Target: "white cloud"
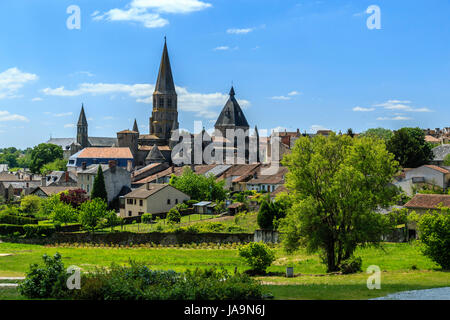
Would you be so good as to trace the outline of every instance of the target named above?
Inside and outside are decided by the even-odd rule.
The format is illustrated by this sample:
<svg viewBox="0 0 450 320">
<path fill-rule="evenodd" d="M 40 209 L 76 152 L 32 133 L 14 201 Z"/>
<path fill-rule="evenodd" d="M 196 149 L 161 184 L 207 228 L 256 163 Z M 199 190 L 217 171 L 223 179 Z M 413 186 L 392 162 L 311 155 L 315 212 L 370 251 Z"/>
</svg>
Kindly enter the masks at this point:
<svg viewBox="0 0 450 320">
<path fill-rule="evenodd" d="M 310 129 L 311 129 L 312 133 L 317 133 L 317 131 L 322 130 L 331 130 L 321 125 L 312 125 Z"/>
<path fill-rule="evenodd" d="M 290 100 L 295 96 L 300 95 L 303 93 L 296 91 L 292 91 L 287 94 L 288 95 L 274 96 L 269 99 L 276 100 L 283 100 L 285 101 Z"/>
<path fill-rule="evenodd" d="M 68 113 L 63 113 L 53 114 L 54 117 L 62 117 L 71 116 L 74 114 L 71 112 L 66 112 Z"/>
<path fill-rule="evenodd" d="M 247 34 L 255 30 L 253 29 L 255 28 L 244 28 L 240 29 L 234 28 L 230 28 L 232 29 L 228 29 L 227 32 L 229 34 Z"/>
<path fill-rule="evenodd" d="M 136 102 L 150 104 L 152 103 L 152 96 L 154 89 L 154 84 L 140 84 L 128 85 L 124 84 L 84 83 L 74 90 L 69 90 L 62 86 L 56 89 L 46 88 L 41 91 L 45 94 L 53 96 L 72 97 L 86 94 L 97 95 L 104 95 L 126 94 L 136 99 Z M 229 96 L 222 93 L 197 93 L 189 92 L 185 87 L 176 87 L 178 95 L 178 106 L 181 111 L 194 112 L 200 117 L 209 118 L 214 118 L 218 116 L 217 108 L 223 107 Z M 250 107 L 250 102 L 246 100 L 238 100 L 243 109 Z"/>
<path fill-rule="evenodd" d="M 397 116 L 395 117 L 380 117 L 376 119 L 379 121 L 404 121 L 413 120 L 412 118 L 408 117 L 401 116 Z"/>
<path fill-rule="evenodd" d="M 366 108 L 358 106 L 354 108 L 353 107 L 353 111 L 358 112 L 370 112 L 375 111 L 375 108 Z"/>
<path fill-rule="evenodd" d="M 64 128 L 75 128 L 75 125 L 73 124 L 66 124 L 65 123 Z"/>
<path fill-rule="evenodd" d="M 197 11 L 203 10 L 212 6 L 212 4 L 197 0 L 134 0 L 123 9 L 115 8 L 108 11 L 103 14 L 96 12 L 92 13 L 93 20 L 98 21 L 104 20 L 109 21 L 127 21 L 140 23 L 147 28 L 158 28 L 166 26 L 170 22 L 159 14 L 186 14 Z"/>
<path fill-rule="evenodd" d="M 18 121 L 29 122 L 29 119 L 24 116 L 16 114 L 12 114 L 8 111 L 2 110 L 4 111 L 0 111 L 0 122 Z"/>
<path fill-rule="evenodd" d="M 410 101 L 394 100 L 387 100 L 389 101 L 380 104 L 376 104 L 373 106 L 378 107 L 382 107 L 387 110 L 392 110 L 406 112 L 431 112 L 433 111 L 428 108 L 413 108 L 413 107 L 409 105 L 413 102 Z"/>
<path fill-rule="evenodd" d="M 34 74 L 22 72 L 17 68 L 11 68 L 1 73 L 0 74 L 0 99 L 7 98 L 12 98 L 17 97 L 16 94 L 26 83 L 37 80 L 38 76 Z"/>
<path fill-rule="evenodd" d="M 276 100 L 291 100 L 291 98 L 286 96 L 274 96 L 269 99 Z"/>
<path fill-rule="evenodd" d="M 301 92 L 295 91 L 291 91 L 291 92 L 287 94 L 290 96 L 302 95 L 301 94 Z"/>
<path fill-rule="evenodd" d="M 39 97 L 36 97 L 32 99 L 30 100 L 34 102 L 40 101 L 44 100 L 43 99 Z"/>
</svg>

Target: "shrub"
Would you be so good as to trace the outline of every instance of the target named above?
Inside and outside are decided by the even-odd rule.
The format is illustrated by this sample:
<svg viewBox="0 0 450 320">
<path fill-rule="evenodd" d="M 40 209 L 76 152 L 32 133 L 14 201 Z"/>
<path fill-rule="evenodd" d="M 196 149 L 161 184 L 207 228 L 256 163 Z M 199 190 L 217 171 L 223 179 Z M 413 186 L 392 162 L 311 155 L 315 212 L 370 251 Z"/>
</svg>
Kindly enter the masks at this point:
<svg viewBox="0 0 450 320">
<path fill-rule="evenodd" d="M 265 274 L 267 267 L 269 267 L 275 259 L 275 255 L 273 251 L 264 243 L 252 242 L 239 248 L 239 255 L 244 258 L 246 262 L 251 268 L 251 270 L 259 274 Z"/>
<path fill-rule="evenodd" d="M 68 292 L 67 283 L 68 275 L 61 260 L 61 255 L 57 252 L 53 257 L 53 258 L 46 255 L 43 256 L 44 266 L 38 266 L 37 264 L 33 264 L 30 266 L 30 270 L 27 274 L 25 280 L 18 286 L 19 293 L 28 298 L 62 298 L 67 296 Z"/>
<path fill-rule="evenodd" d="M 146 213 L 142 215 L 141 219 L 143 223 L 150 223 L 152 220 L 152 214 Z"/>
<path fill-rule="evenodd" d="M 25 217 L 18 216 L 16 215 L 0 214 L 0 224 L 10 224 L 17 225 L 34 224 L 38 224 L 38 223 L 37 219 Z"/>
<path fill-rule="evenodd" d="M 32 213 L 36 213 L 40 210 L 41 202 L 41 198 L 35 195 L 27 195 L 21 199 L 20 207 L 22 212 Z"/>
<path fill-rule="evenodd" d="M 86 191 L 82 189 L 76 189 L 74 190 L 69 190 L 60 194 L 60 200 L 65 203 L 70 205 L 75 209 L 79 208 L 81 204 L 89 200 L 89 198 Z"/>
<path fill-rule="evenodd" d="M 1 224 L 0 224 L 0 235 L 9 236 L 7 235 L 12 235 L 16 233 L 20 234 L 18 235 L 23 235 L 24 233 L 24 229 L 22 225 Z"/>
<path fill-rule="evenodd" d="M 172 208 L 167 215 L 167 218 L 168 222 L 173 224 L 175 223 L 179 223 L 181 220 L 181 216 L 178 210 L 174 208 Z"/>
<path fill-rule="evenodd" d="M 56 230 L 56 227 L 53 225 L 24 225 L 23 227 L 24 233 L 27 238 L 32 238 L 44 236 L 49 236 L 53 234 Z"/>
<path fill-rule="evenodd" d="M 263 201 L 260 207 L 257 217 L 257 222 L 260 228 L 265 229 L 272 229 L 273 227 L 273 222 L 274 216 L 269 202 L 267 201 Z"/>
<path fill-rule="evenodd" d="M 450 213 L 450 209 L 443 209 L 443 207 L 441 212 L 429 213 L 422 216 L 418 224 L 421 243 L 423 244 L 422 250 L 424 255 L 426 255 L 446 270 L 450 269 Z"/>
<path fill-rule="evenodd" d="M 340 269 L 343 274 L 350 274 L 357 273 L 362 271 L 362 261 L 361 257 L 352 257 L 348 259 L 343 261 L 340 266 Z"/>
</svg>

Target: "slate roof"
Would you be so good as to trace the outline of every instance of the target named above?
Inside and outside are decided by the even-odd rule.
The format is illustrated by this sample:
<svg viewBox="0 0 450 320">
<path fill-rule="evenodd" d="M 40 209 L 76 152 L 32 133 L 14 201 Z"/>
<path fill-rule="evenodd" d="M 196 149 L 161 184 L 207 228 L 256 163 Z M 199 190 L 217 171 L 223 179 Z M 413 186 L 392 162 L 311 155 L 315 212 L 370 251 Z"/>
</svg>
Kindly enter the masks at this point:
<svg viewBox="0 0 450 320">
<path fill-rule="evenodd" d="M 54 144 L 62 147 L 63 150 L 65 150 L 69 149 L 72 144 L 75 143 L 76 143 L 76 138 L 52 138 L 46 142 L 49 144 Z"/>
<path fill-rule="evenodd" d="M 450 195 L 430 194 L 416 194 L 408 203 L 403 206 L 410 209 L 436 209 L 441 202 L 445 207 L 450 207 Z"/>
<path fill-rule="evenodd" d="M 155 144 L 151 150 L 148 154 L 146 158 L 146 160 L 148 160 L 153 163 L 163 162 L 166 160 L 156 144 Z"/>
<path fill-rule="evenodd" d="M 79 118 L 77 125 L 80 126 L 88 126 L 87 121 L 84 109 L 84 105 L 82 105 L 82 106 Z"/>
<path fill-rule="evenodd" d="M 91 147 L 114 147 L 118 145 L 118 141 L 117 138 L 101 137 L 88 137 L 88 141 L 89 141 Z"/>
<path fill-rule="evenodd" d="M 450 144 L 444 144 L 432 149 L 434 156 L 434 161 L 444 161 L 445 156 L 449 154 L 450 154 Z"/>
<path fill-rule="evenodd" d="M 232 87 L 229 94 L 230 96 L 217 120 L 216 125 L 215 123 L 215 128 L 225 127 L 229 128 L 230 127 L 243 127 L 248 129 L 249 125 L 241 108 L 239 104 L 235 98 L 235 92 L 233 87 Z"/>
<path fill-rule="evenodd" d="M 167 44 L 165 40 L 163 52 L 161 60 L 160 67 L 157 80 L 155 87 L 155 93 L 170 94 L 176 94 L 171 68 L 170 61 L 167 48 Z"/>
<path fill-rule="evenodd" d="M 134 190 L 126 195 L 124 196 L 127 198 L 131 198 L 146 199 L 152 195 L 167 187 L 171 187 L 167 184 L 151 184 L 147 185 L 147 184 L 135 190 Z"/>
<path fill-rule="evenodd" d="M 450 171 L 444 167 L 440 167 L 435 165 L 425 165 L 425 167 L 435 170 L 442 173 L 446 174 L 450 173 Z"/>
</svg>

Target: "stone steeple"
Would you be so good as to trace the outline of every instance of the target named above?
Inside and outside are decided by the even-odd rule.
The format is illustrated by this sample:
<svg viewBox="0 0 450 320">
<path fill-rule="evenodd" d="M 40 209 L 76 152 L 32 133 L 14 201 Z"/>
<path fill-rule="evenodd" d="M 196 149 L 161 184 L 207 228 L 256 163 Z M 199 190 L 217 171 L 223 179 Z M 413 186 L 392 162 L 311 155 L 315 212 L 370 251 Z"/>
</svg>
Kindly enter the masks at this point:
<svg viewBox="0 0 450 320">
<path fill-rule="evenodd" d="M 154 135 L 159 138 L 169 140 L 172 132 L 174 123 L 178 123 L 177 100 L 177 94 L 175 88 L 166 41 L 165 42 L 158 75 L 156 83 L 155 90 L 153 94 L 153 109 L 152 116 L 150 119 L 150 134 Z"/>
<path fill-rule="evenodd" d="M 230 96 L 223 109 L 215 125 L 215 129 L 220 130 L 225 137 L 226 133 L 226 129 L 240 129 L 247 130 L 249 129 L 249 125 L 241 108 L 239 104 L 235 98 L 235 91 L 233 86 L 232 86 L 229 94 Z"/>
<path fill-rule="evenodd" d="M 139 133 L 138 124 L 137 126 L 137 121 L 135 118 L 133 128 L 132 132 L 133 131 Z"/>
<path fill-rule="evenodd" d="M 88 125 L 84 109 L 84 105 L 82 103 L 82 106 L 77 125 L 77 143 L 83 148 L 89 147 L 88 134 Z"/>
</svg>

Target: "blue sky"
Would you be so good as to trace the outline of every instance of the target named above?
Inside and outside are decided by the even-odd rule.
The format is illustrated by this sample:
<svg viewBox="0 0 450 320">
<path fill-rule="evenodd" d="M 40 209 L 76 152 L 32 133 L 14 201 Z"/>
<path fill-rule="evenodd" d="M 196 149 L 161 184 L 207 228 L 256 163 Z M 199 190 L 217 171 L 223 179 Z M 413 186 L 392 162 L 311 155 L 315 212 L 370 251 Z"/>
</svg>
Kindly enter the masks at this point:
<svg viewBox="0 0 450 320">
<path fill-rule="evenodd" d="M 131 128 L 135 117 L 142 132 L 148 132 L 148 121 L 152 107 L 148 102 L 156 79 L 164 41 L 166 34 L 173 72 L 179 96 L 179 121 L 182 128 L 193 130 L 194 120 L 201 120 L 207 128 L 212 127 L 225 102 L 232 82 L 251 127 L 257 124 L 259 129 L 284 128 L 312 132 L 320 127 L 343 131 L 350 127 L 357 132 L 379 126 L 395 129 L 406 126 L 441 127 L 450 126 L 450 22 L 448 18 L 450 3 L 445 0 L 424 1 L 338 0 L 317 1 L 271 0 L 39 0 L 7 0 L 0 3 L 0 119 L 0 146 L 29 147 L 45 141 L 50 137 L 73 137 L 81 103 L 85 105 L 91 136 L 115 136 L 116 131 Z M 378 5 L 381 11 L 381 30 L 370 30 L 365 23 L 370 16 L 365 10 L 371 5 Z M 81 29 L 67 29 L 66 22 L 70 15 L 66 11 L 71 4 L 81 8 Z"/>
</svg>

